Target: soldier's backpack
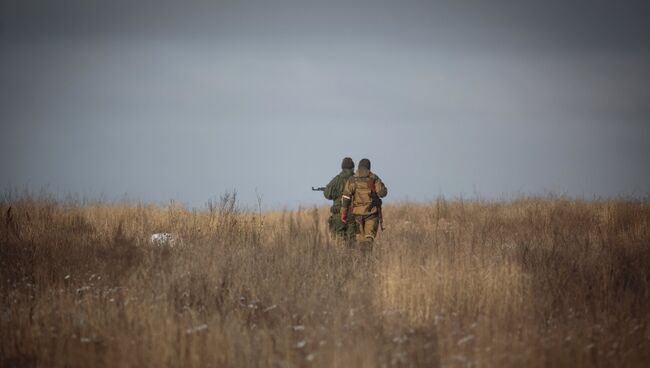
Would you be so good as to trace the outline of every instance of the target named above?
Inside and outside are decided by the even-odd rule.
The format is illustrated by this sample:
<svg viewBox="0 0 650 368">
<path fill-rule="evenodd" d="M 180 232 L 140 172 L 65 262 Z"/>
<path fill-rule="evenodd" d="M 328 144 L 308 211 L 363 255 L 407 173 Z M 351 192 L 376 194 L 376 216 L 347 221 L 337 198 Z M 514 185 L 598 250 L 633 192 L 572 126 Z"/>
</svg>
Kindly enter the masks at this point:
<svg viewBox="0 0 650 368">
<path fill-rule="evenodd" d="M 355 176 L 350 178 L 354 187 L 354 193 L 352 201 L 352 213 L 355 215 L 368 215 L 373 208 L 374 198 L 379 198 L 375 191 L 375 178 L 369 176 L 367 177 L 359 177 Z"/>
</svg>

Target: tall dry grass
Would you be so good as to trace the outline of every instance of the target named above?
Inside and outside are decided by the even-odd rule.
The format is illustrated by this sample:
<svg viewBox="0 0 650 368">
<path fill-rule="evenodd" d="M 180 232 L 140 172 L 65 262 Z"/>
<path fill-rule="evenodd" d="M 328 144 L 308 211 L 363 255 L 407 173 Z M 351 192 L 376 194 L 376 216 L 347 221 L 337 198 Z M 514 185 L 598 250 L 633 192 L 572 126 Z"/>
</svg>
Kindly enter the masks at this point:
<svg viewBox="0 0 650 368">
<path fill-rule="evenodd" d="M 325 228 L 326 208 L 264 213 L 239 209 L 233 196 L 226 196 L 199 212 L 172 205 L 163 207 L 140 204 L 85 203 L 23 197 L 1 201 L 2 223 L 0 227 L 0 366 L 86 367 L 91 366 L 125 367 L 158 366 L 272 367 L 513 366 L 541 367 L 556 366 L 647 366 L 650 358 L 650 203 L 643 201 L 579 201 L 561 198 L 529 198 L 500 202 L 460 200 L 385 206 L 386 233 L 382 233 L 371 256 L 364 256 L 330 239 Z M 163 231 L 174 232 L 182 241 L 173 248 L 150 245 L 149 235 Z"/>
</svg>

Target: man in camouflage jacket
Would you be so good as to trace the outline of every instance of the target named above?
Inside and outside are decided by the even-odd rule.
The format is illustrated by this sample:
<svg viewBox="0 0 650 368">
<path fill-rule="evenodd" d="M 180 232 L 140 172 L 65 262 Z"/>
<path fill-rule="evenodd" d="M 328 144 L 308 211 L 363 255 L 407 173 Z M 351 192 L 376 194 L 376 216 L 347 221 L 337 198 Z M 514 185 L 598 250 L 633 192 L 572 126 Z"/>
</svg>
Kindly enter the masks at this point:
<svg viewBox="0 0 650 368">
<path fill-rule="evenodd" d="M 369 250 L 376 236 L 379 223 L 379 217 L 381 208 L 377 204 L 380 198 L 386 197 L 388 191 L 386 187 L 379 177 L 370 171 L 371 165 L 369 159 L 362 159 L 359 163 L 358 170 L 354 175 L 348 179 L 343 189 L 340 215 L 342 223 L 348 223 L 348 213 L 352 214 L 358 228 L 358 240 L 361 242 L 362 250 Z"/>
<path fill-rule="evenodd" d="M 346 156 L 342 161 L 341 167 L 342 171 L 330 181 L 325 188 L 323 193 L 326 199 L 333 200 L 333 204 L 331 207 L 331 214 L 328 220 L 329 229 L 333 235 L 348 240 L 353 240 L 356 235 L 356 224 L 344 224 L 340 217 L 341 207 L 341 201 L 343 189 L 346 182 L 354 173 L 354 163 L 352 159 Z"/>
</svg>

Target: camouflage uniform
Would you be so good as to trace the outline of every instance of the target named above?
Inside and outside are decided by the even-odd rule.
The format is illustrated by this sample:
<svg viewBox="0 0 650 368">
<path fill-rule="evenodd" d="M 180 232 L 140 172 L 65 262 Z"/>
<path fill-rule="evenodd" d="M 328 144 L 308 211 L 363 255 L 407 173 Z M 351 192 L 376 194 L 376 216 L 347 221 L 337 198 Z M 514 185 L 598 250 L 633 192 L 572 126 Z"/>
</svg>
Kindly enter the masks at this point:
<svg viewBox="0 0 650 368">
<path fill-rule="evenodd" d="M 330 231 L 333 235 L 347 240 L 354 239 L 356 232 L 356 228 L 355 224 L 344 224 L 340 217 L 341 205 L 341 201 L 343 188 L 347 180 L 354 175 L 354 164 L 350 158 L 344 158 L 342 165 L 342 171 L 327 184 L 323 193 L 326 199 L 333 200 L 333 204 L 330 209 L 331 214 L 328 220 L 328 223 Z"/>
<path fill-rule="evenodd" d="M 372 201 L 373 191 L 380 198 L 386 197 L 388 191 L 386 187 L 379 177 L 370 171 L 370 164 L 369 160 L 365 159 L 360 161 L 358 171 L 346 183 L 343 190 L 342 197 L 341 211 L 340 215 L 343 222 L 347 222 L 347 210 L 351 207 L 351 212 L 358 228 L 358 240 L 367 245 L 371 245 L 376 236 L 379 223 L 378 210 L 377 206 L 371 206 Z"/>
</svg>

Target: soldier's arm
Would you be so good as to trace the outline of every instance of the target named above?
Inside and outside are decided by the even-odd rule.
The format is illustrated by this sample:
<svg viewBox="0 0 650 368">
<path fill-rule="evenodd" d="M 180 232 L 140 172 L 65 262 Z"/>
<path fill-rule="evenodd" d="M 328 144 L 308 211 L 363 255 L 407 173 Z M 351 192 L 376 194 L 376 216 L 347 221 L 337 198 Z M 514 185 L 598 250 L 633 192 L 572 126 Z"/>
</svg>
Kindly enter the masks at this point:
<svg viewBox="0 0 650 368">
<path fill-rule="evenodd" d="M 353 194 L 354 189 L 349 178 L 345 183 L 342 194 L 341 201 L 342 205 L 340 211 L 341 221 L 345 224 L 347 224 L 348 218 L 348 210 L 350 206 L 352 197 L 354 193 Z"/>
<path fill-rule="evenodd" d="M 327 185 L 324 190 L 323 193 L 324 197 L 329 200 L 333 200 L 336 199 L 336 177 L 334 177 Z"/>
<path fill-rule="evenodd" d="M 388 193 L 387 187 L 385 185 L 378 176 L 375 182 L 375 190 L 378 196 L 382 198 L 386 197 Z"/>
<path fill-rule="evenodd" d="M 353 189 L 350 180 L 346 180 L 343 190 L 343 191 L 341 199 L 342 205 L 342 209 L 348 209 L 351 203 L 351 199 L 353 194 Z"/>
</svg>

